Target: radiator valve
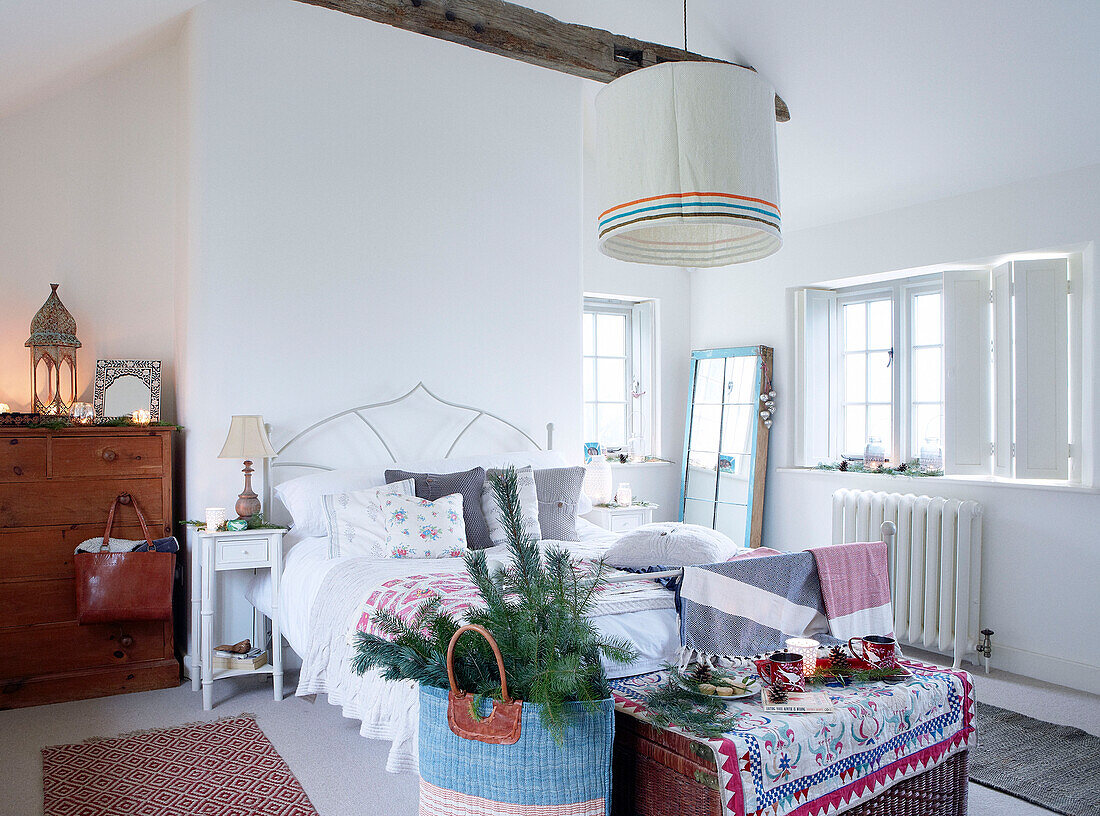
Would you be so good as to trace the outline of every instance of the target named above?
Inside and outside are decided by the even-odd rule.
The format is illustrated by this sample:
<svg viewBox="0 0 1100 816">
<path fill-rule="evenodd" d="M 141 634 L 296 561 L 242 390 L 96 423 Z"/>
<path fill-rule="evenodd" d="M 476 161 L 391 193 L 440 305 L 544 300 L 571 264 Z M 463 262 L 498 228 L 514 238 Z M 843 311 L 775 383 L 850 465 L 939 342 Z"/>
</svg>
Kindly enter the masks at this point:
<svg viewBox="0 0 1100 816">
<path fill-rule="evenodd" d="M 991 636 L 996 632 L 987 628 L 980 631 L 981 638 L 976 648 L 977 653 L 983 656 L 985 671 L 988 675 L 990 664 L 990 660 L 992 653 L 992 649 Z"/>
</svg>

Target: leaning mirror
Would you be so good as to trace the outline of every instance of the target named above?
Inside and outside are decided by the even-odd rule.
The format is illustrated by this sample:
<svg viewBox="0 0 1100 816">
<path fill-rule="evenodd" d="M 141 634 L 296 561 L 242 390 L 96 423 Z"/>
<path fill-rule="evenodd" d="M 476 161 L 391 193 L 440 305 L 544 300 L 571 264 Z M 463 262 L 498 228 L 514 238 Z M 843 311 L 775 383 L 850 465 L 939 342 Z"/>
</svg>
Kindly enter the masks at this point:
<svg viewBox="0 0 1100 816">
<path fill-rule="evenodd" d="M 132 416 L 137 411 L 148 412 L 150 422 L 160 422 L 160 392 L 161 380 L 160 361 L 134 360 L 97 360 L 93 399 L 95 417 L 101 420 Z"/>
<path fill-rule="evenodd" d="M 696 351 L 692 353 L 680 514 L 680 520 L 718 530 L 743 546 L 758 547 L 761 541 L 768 438 L 774 412 L 774 391 L 772 385 L 772 349 L 765 345 Z"/>
</svg>

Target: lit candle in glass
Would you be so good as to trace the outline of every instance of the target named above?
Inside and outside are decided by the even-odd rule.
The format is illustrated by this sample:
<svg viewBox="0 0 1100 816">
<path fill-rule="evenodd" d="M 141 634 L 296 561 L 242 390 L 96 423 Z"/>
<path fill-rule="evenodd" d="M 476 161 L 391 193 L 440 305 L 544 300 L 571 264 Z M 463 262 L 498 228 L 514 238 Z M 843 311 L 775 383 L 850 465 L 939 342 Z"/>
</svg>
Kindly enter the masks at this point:
<svg viewBox="0 0 1100 816">
<path fill-rule="evenodd" d="M 4 403 L 0 403 L 0 414 L 10 413 L 10 408 L 8 404 Z"/>
<path fill-rule="evenodd" d="M 212 533 L 219 531 L 222 526 L 226 523 L 227 516 L 227 512 L 226 508 L 206 508 L 205 512 L 206 520 L 206 532 Z"/>
<path fill-rule="evenodd" d="M 132 421 L 137 424 L 144 425 L 150 424 L 151 420 L 151 413 L 147 410 L 136 410 L 131 414 Z"/>
<path fill-rule="evenodd" d="M 80 424 L 90 424 L 94 416 L 94 410 L 91 404 L 84 402 L 76 402 L 71 406 L 70 413 L 73 421 Z"/>
<path fill-rule="evenodd" d="M 801 655 L 803 659 L 803 672 L 804 676 L 812 675 L 816 668 L 817 656 L 819 642 L 811 638 L 791 638 L 786 641 L 787 650 Z"/>
</svg>

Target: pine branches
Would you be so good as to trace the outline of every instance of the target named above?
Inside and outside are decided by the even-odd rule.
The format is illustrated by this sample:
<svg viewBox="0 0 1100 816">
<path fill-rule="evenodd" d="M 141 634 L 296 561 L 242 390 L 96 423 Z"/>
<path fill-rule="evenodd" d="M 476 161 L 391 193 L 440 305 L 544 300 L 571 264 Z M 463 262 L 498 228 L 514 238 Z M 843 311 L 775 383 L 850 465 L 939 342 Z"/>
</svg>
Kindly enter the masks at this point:
<svg viewBox="0 0 1100 816">
<path fill-rule="evenodd" d="M 525 531 L 515 468 L 490 476 L 491 487 L 501 510 L 510 556 L 508 565 L 490 573 L 484 552 L 471 552 L 466 555 L 466 567 L 483 603 L 467 613 L 467 622 L 482 625 L 492 633 L 501 650 L 511 696 L 540 706 L 540 720 L 560 740 L 569 721 L 570 703 L 581 702 L 592 706 L 611 695 L 600 658 L 627 665 L 637 659 L 637 652 L 628 641 L 603 636 L 587 616 L 595 602 L 597 591 L 608 569 L 601 561 L 592 569 L 583 568 L 563 549 L 551 546 L 544 551 Z M 440 598 L 426 600 L 413 620 L 406 623 L 390 613 L 376 612 L 371 619 L 382 635 L 356 633 L 354 667 L 360 673 L 379 667 L 386 679 L 408 679 L 445 689 L 448 685 L 445 661 L 447 644 L 461 622 L 443 610 Z M 455 674 L 460 687 L 481 697 L 500 695 L 500 682 L 490 647 L 480 638 L 469 636 L 461 638 L 455 648 Z"/>
</svg>

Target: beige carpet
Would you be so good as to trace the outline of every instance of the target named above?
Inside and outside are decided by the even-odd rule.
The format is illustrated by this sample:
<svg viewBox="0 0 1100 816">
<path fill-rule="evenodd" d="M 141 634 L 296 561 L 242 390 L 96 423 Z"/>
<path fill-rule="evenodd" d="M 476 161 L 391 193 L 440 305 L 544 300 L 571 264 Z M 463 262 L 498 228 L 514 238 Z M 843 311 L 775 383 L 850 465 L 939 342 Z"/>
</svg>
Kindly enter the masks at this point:
<svg viewBox="0 0 1100 816">
<path fill-rule="evenodd" d="M 386 744 L 358 736 L 358 723 L 342 718 L 339 709 L 320 699 L 314 704 L 288 695 L 281 703 L 272 699 L 270 678 L 246 677 L 220 681 L 215 686 L 215 709 L 203 713 L 200 695 L 187 683 L 180 688 L 0 712 L 0 792 L 0 816 L 31 816 L 42 813 L 41 747 L 151 728 L 162 728 L 200 720 L 211 720 L 250 712 L 300 782 L 320 816 L 415 816 L 417 809 L 417 778 L 411 775 L 395 775 L 384 772 Z M 989 677 L 973 672 L 979 700 L 1054 723 L 1071 724 L 1100 736 L 1100 701 L 1099 697 L 997 672 Z M 970 816 L 1049 816 L 1049 812 L 980 786 L 970 785 Z M 287 677 L 287 689 L 294 689 L 295 678 Z"/>
</svg>

